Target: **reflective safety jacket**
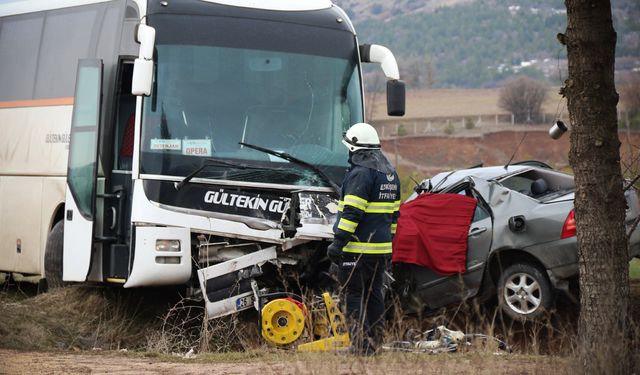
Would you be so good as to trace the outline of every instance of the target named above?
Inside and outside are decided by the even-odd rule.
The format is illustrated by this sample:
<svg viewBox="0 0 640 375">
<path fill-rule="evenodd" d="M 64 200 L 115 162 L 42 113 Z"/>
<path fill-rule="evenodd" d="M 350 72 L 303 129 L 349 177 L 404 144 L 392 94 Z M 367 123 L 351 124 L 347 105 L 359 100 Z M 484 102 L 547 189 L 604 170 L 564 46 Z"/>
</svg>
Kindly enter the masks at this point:
<svg viewBox="0 0 640 375">
<path fill-rule="evenodd" d="M 373 255 L 390 255 L 392 251 L 392 240 L 395 233 L 400 203 L 400 183 L 397 173 L 391 168 L 390 173 L 386 174 L 377 170 L 359 165 L 352 164 L 343 181 L 339 206 L 339 211 L 333 228 L 335 237 L 346 243 L 342 250 L 346 253 Z"/>
</svg>

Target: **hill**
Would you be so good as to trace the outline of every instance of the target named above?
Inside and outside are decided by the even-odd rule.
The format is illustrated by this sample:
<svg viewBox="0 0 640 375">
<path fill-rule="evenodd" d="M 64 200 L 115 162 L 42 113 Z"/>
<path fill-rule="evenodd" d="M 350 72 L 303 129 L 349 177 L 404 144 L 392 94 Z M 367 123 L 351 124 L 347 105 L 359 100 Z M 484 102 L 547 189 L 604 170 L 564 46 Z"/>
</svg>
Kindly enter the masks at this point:
<svg viewBox="0 0 640 375">
<path fill-rule="evenodd" d="M 335 0 L 349 15 L 353 22 L 358 22 L 369 19 L 386 20 L 395 16 L 401 16 L 410 13 L 429 13 L 434 11 L 439 8 L 452 6 L 460 4 L 473 2 L 475 0 L 398 0 L 392 1 L 370 0 Z"/>
<path fill-rule="evenodd" d="M 405 0 L 390 2 L 378 0 L 335 0 L 352 18 L 358 31 L 360 43 L 378 43 L 388 46 L 399 58 L 402 73 L 412 87 L 494 87 L 514 74 L 525 74 L 539 78 L 545 78 L 558 86 L 566 76 L 566 50 L 556 41 L 556 34 L 566 30 L 566 9 L 562 0 L 543 0 L 532 2 L 525 0 Z M 622 72 L 635 70 L 640 71 L 640 3 L 635 0 L 612 0 L 612 9 L 615 27 L 618 34 L 617 51 L 617 68 Z"/>
</svg>

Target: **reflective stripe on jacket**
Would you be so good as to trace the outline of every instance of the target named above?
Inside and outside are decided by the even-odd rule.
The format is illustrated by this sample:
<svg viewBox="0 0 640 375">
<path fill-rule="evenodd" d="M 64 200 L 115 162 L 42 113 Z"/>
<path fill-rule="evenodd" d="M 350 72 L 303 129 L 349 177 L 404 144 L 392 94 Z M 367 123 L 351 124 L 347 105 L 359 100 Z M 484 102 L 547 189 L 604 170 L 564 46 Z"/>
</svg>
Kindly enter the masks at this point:
<svg viewBox="0 0 640 375">
<path fill-rule="evenodd" d="M 387 174 L 365 167 L 353 164 L 345 176 L 343 182 L 337 217 L 333 228 L 335 236 L 347 244 L 343 248 L 343 252 L 372 255 L 392 254 L 391 245 L 396 226 L 400 203 L 400 183 L 397 173 Z"/>
</svg>

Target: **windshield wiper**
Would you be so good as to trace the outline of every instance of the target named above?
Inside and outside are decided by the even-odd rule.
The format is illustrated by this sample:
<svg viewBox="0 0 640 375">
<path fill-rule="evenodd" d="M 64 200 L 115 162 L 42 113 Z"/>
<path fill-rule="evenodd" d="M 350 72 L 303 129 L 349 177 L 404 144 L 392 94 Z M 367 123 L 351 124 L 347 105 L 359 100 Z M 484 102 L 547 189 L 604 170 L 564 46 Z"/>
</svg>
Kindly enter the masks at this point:
<svg viewBox="0 0 640 375">
<path fill-rule="evenodd" d="M 281 152 L 242 142 L 239 142 L 240 145 L 260 151 L 265 153 L 270 154 L 285 160 L 292 162 L 308 169 L 314 172 L 319 176 L 332 187 L 338 197 L 340 196 L 340 189 L 338 185 L 321 170 L 317 167 L 303 160 L 297 158 L 285 152 Z"/>
<path fill-rule="evenodd" d="M 263 167 L 246 165 L 246 164 L 235 163 L 218 159 L 209 158 L 204 160 L 204 163 L 193 171 L 179 182 L 175 184 L 175 189 L 178 191 L 186 184 L 192 179 L 200 172 L 206 168 L 214 166 L 226 166 L 231 167 L 235 169 L 243 169 L 266 170 L 278 170 L 277 168 Z"/>
</svg>

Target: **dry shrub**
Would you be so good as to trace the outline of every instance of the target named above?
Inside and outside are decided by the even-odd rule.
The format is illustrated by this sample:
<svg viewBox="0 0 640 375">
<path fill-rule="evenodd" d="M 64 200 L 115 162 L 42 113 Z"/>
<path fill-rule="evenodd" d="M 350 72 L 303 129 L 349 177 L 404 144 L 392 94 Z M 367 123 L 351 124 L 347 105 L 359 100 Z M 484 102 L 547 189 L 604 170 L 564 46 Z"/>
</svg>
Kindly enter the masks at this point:
<svg viewBox="0 0 640 375">
<path fill-rule="evenodd" d="M 106 289 L 75 287 L 54 289 L 48 293 L 19 301 L 13 301 L 3 298 L 0 302 L 0 336 L 4 338 L 1 345 L 7 348 L 22 349 L 90 349 L 94 348 L 113 349 L 138 346 L 144 337 L 147 325 L 136 321 L 138 306 Z"/>
<path fill-rule="evenodd" d="M 181 299 L 163 315 L 161 327 L 147 336 L 146 350 L 162 353 L 186 353 L 192 350 L 198 353 L 215 353 L 252 350 L 263 345 L 257 326 L 257 318 L 252 311 L 209 320 L 206 315 L 202 302 L 188 299 Z"/>
<path fill-rule="evenodd" d="M 500 348 L 500 342 L 504 342 L 512 353 L 527 355 L 538 355 L 571 356 L 575 353 L 575 338 L 577 334 L 577 306 L 566 303 L 558 304 L 559 311 L 555 310 L 548 312 L 534 322 L 527 322 L 512 320 L 501 312 L 500 308 L 493 303 L 482 304 L 473 299 L 467 299 L 457 305 L 426 314 L 403 314 L 401 305 L 396 299 L 391 306 L 392 312 L 392 319 L 387 320 L 387 328 L 385 338 L 385 342 L 409 340 L 411 336 L 416 337 L 421 333 L 441 325 L 453 330 L 461 331 L 466 334 L 469 345 L 458 346 L 458 350 L 485 353 L 507 352 Z"/>
<path fill-rule="evenodd" d="M 508 111 L 514 115 L 514 119 L 516 123 L 534 122 L 541 120 L 541 109 L 547 94 L 547 88 L 545 84 L 525 76 L 520 76 L 510 80 L 500 91 L 499 106 L 503 109 Z"/>
<path fill-rule="evenodd" d="M 173 289 L 137 289 L 103 288 L 83 286 L 71 286 L 52 290 L 48 293 L 30 296 L 17 290 L 0 294 L 0 327 L 1 347 L 26 350 L 71 349 L 87 350 L 97 348 L 108 350 L 126 349 L 131 350 L 145 350 L 163 353 L 185 353 L 192 349 L 197 352 L 218 352 L 241 351 L 258 347 L 263 344 L 257 328 L 257 318 L 254 312 L 210 320 L 204 319 L 203 302 L 183 298 Z"/>
<path fill-rule="evenodd" d="M 447 135 L 451 135 L 455 132 L 455 128 L 453 124 L 449 123 L 448 123 L 444 129 L 444 133 Z"/>
<path fill-rule="evenodd" d="M 474 119 L 466 118 L 465 117 L 464 122 L 465 129 L 470 130 L 474 128 L 475 128 L 476 124 L 473 120 Z"/>
</svg>

